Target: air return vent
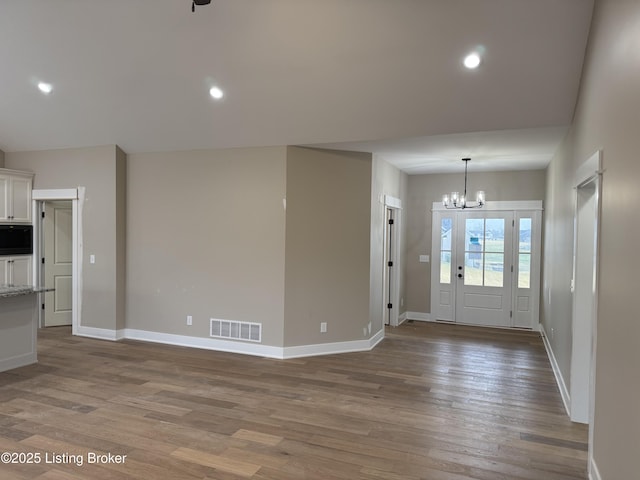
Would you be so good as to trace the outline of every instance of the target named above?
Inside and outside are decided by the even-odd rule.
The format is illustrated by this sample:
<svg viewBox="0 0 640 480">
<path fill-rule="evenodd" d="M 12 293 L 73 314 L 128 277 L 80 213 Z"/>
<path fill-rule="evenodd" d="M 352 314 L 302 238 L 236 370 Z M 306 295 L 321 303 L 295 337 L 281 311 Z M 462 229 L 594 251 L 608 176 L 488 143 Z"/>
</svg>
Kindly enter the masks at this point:
<svg viewBox="0 0 640 480">
<path fill-rule="evenodd" d="M 223 338 L 249 341 L 254 342 L 261 342 L 261 323 L 255 323 L 215 319 L 211 318 L 210 321 L 210 337 Z"/>
</svg>

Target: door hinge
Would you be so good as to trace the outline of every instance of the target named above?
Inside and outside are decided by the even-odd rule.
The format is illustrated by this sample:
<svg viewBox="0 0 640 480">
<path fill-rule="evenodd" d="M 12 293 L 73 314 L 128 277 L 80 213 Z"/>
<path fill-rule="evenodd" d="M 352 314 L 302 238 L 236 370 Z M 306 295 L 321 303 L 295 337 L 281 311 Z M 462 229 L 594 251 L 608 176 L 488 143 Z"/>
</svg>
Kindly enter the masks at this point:
<svg viewBox="0 0 640 480">
<path fill-rule="evenodd" d="M 46 258 L 42 257 L 42 264 L 45 264 L 45 259 Z"/>
<path fill-rule="evenodd" d="M 390 224 L 388 225 L 393 225 L 394 223 L 394 219 L 389 219 L 388 223 Z"/>
<path fill-rule="evenodd" d="M 41 218 L 45 218 L 45 213 L 44 210 L 41 214 Z"/>
<path fill-rule="evenodd" d="M 512 227 L 515 227 L 515 220 L 512 220 Z"/>
<path fill-rule="evenodd" d="M 513 274 L 514 269 L 513 265 L 511 265 L 511 271 Z"/>
<path fill-rule="evenodd" d="M 42 303 L 42 310 L 45 310 L 45 305 L 46 304 Z"/>
<path fill-rule="evenodd" d="M 392 267 L 393 266 L 393 262 L 391 261 L 388 262 L 388 267 Z"/>
<path fill-rule="evenodd" d="M 514 317 L 513 316 L 513 312 L 511 309 L 510 314 L 510 318 Z"/>
<path fill-rule="evenodd" d="M 392 303 L 388 303 L 387 306 L 388 309 L 392 309 L 393 308 Z"/>
</svg>

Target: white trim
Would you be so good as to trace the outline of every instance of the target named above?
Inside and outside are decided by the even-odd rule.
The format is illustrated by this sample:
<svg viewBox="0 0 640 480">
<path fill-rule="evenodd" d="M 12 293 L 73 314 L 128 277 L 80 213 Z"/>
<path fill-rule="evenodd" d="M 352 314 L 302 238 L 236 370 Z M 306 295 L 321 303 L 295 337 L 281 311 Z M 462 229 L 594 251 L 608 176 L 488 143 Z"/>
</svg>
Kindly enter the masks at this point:
<svg viewBox="0 0 640 480">
<path fill-rule="evenodd" d="M 195 337 L 134 329 L 112 330 L 84 326 L 79 328 L 79 336 L 113 341 L 123 339 L 127 339 L 210 350 L 279 359 L 287 359 L 303 357 L 356 352 L 372 350 L 378 343 L 384 339 L 384 329 L 380 330 L 369 339 L 321 344 L 286 347 L 278 347 L 220 339 Z"/>
<path fill-rule="evenodd" d="M 543 210 L 542 200 L 534 200 L 532 201 L 487 201 L 483 207 L 475 210 L 495 211 L 498 210 Z M 432 207 L 432 211 L 461 211 L 472 210 L 470 209 L 448 209 L 440 202 L 433 202 Z"/>
<path fill-rule="evenodd" d="M 406 311 L 399 315 L 398 320 L 398 326 L 405 322 L 407 319 L 407 313 Z"/>
<path fill-rule="evenodd" d="M 402 209 L 401 199 L 388 195 L 384 194 L 384 205 L 389 207 L 392 208 L 398 209 Z"/>
<path fill-rule="evenodd" d="M 567 387 L 554 354 L 551 346 L 549 342 L 543 325 L 540 323 L 540 331 L 544 346 L 552 368 L 562 399 L 567 414 L 570 418 L 570 410 L 569 406 L 571 405 L 569 391 Z"/>
<path fill-rule="evenodd" d="M 282 348 L 256 344 L 252 342 L 248 343 L 229 340 L 224 340 L 213 338 L 205 338 L 163 333 L 150 331 L 126 328 L 124 331 L 124 338 L 128 339 L 173 345 L 226 352 L 281 359 L 282 357 Z"/>
<path fill-rule="evenodd" d="M 598 150 L 577 168 L 575 175 L 574 187 L 578 187 L 587 183 L 596 176 L 603 173 L 602 166 L 602 151 Z"/>
<path fill-rule="evenodd" d="M 73 200 L 73 208 L 72 212 L 73 218 L 73 242 L 72 247 L 73 251 L 72 280 L 73 295 L 72 318 L 72 334 L 76 334 L 77 330 L 82 324 L 81 320 L 82 316 L 83 278 L 82 274 L 83 270 L 83 210 L 85 195 L 85 187 L 77 187 L 78 200 Z"/>
<path fill-rule="evenodd" d="M 315 356 L 333 354 L 359 352 L 372 350 L 384 337 L 384 329 L 381 329 L 369 339 L 352 341 L 321 344 L 285 347 L 281 358 L 286 359 Z"/>
<path fill-rule="evenodd" d="M 602 480 L 602 478 L 595 462 L 595 459 L 591 456 L 590 455 L 589 462 L 589 480 Z"/>
<path fill-rule="evenodd" d="M 401 233 L 402 217 L 401 200 L 384 194 L 385 207 L 383 210 L 383 259 L 382 310 L 383 325 L 387 325 L 386 321 L 389 320 L 388 326 L 399 326 L 400 282 L 401 248 Z M 391 217 L 394 221 L 392 229 L 388 222 L 387 211 L 391 211 Z M 396 268 L 391 268 L 392 276 L 393 277 L 389 278 L 389 268 L 386 261 L 391 261 Z M 389 248 L 389 240 L 391 232 L 391 248 Z M 387 303 L 392 305 L 391 309 L 387 308 Z M 387 258 L 387 251 L 389 250 L 389 258 Z M 390 292 L 386 289 L 390 288 Z"/>
<path fill-rule="evenodd" d="M 94 327 L 84 326 L 78 326 L 76 335 L 79 336 L 97 339 L 107 340 L 114 341 L 124 338 L 121 330 L 114 330 Z"/>
<path fill-rule="evenodd" d="M 76 188 L 72 189 L 50 189 L 32 190 L 32 200 L 36 200 L 40 201 L 49 200 L 51 201 L 56 200 L 67 200 L 78 199 L 78 192 Z"/>
<path fill-rule="evenodd" d="M 34 229 L 34 248 L 33 257 L 37 260 L 33 262 L 33 283 L 39 286 L 43 283 L 41 276 L 41 264 L 39 260 L 42 256 L 42 237 L 40 231 L 42 220 L 37 215 L 41 210 L 41 203 L 48 200 L 72 200 L 72 335 L 79 335 L 79 329 L 82 323 L 82 266 L 83 244 L 82 213 L 84 201 L 85 187 L 80 186 L 72 189 L 54 189 L 32 190 L 32 211 L 34 215 L 33 223 Z M 39 325 L 43 325 L 43 319 L 39 318 Z"/>
<path fill-rule="evenodd" d="M 406 318 L 409 320 L 432 322 L 434 321 L 432 318 L 430 313 L 414 312 L 409 311 L 407 312 L 406 313 Z"/>
</svg>

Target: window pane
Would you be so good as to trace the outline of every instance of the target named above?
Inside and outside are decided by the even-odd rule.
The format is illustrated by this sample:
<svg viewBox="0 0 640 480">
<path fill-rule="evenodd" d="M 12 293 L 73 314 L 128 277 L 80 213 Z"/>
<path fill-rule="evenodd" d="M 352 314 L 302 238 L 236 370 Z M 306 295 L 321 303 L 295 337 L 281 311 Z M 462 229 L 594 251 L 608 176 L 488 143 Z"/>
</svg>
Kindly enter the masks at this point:
<svg viewBox="0 0 640 480">
<path fill-rule="evenodd" d="M 527 253 L 519 254 L 518 273 L 518 288 L 530 288 L 530 278 L 531 274 L 530 269 L 531 259 L 531 255 Z"/>
<path fill-rule="evenodd" d="M 531 232 L 532 218 L 521 218 L 519 225 L 519 252 L 531 252 Z"/>
<path fill-rule="evenodd" d="M 483 286 L 483 253 L 467 252 L 465 256 L 464 285 Z"/>
<path fill-rule="evenodd" d="M 452 230 L 452 218 L 441 218 L 441 250 L 446 250 L 451 251 L 452 239 L 451 240 Z"/>
<path fill-rule="evenodd" d="M 505 223 L 505 219 L 490 219 L 486 219 L 486 227 L 484 247 L 485 252 L 504 252 Z"/>
<path fill-rule="evenodd" d="M 451 283 L 451 252 L 445 252 L 441 252 L 440 273 L 440 283 L 447 284 Z"/>
<path fill-rule="evenodd" d="M 504 254 L 492 253 L 487 253 L 485 256 L 484 279 L 484 285 L 492 287 L 503 287 L 504 258 Z"/>
<path fill-rule="evenodd" d="M 465 226 L 465 251 L 482 251 L 482 246 L 481 244 L 484 238 L 484 219 L 466 219 Z"/>
</svg>

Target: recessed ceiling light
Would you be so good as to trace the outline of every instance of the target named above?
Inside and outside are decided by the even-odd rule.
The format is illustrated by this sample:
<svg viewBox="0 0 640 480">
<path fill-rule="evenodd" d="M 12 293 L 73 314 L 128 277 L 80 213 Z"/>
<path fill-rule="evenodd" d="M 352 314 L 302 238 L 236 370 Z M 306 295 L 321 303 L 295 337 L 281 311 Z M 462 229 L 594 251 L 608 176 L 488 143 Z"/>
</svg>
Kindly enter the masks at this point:
<svg viewBox="0 0 640 480">
<path fill-rule="evenodd" d="M 210 88 L 209 92 L 212 98 L 218 100 L 224 97 L 224 93 L 219 87 L 215 86 L 214 86 Z"/>
<path fill-rule="evenodd" d="M 478 67 L 481 63 L 481 59 L 480 55 L 476 52 L 472 52 L 465 57 L 463 62 L 466 68 L 470 69 L 474 69 Z"/>
<path fill-rule="evenodd" d="M 53 88 L 51 84 L 44 82 L 39 82 L 37 86 L 40 91 L 45 94 L 49 94 L 52 92 Z"/>
</svg>

